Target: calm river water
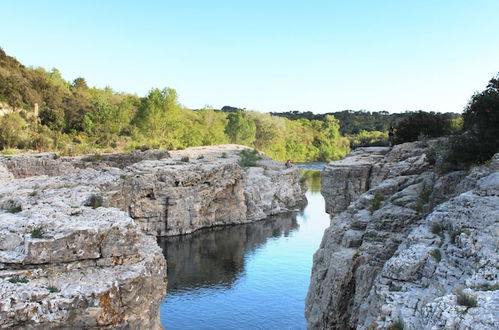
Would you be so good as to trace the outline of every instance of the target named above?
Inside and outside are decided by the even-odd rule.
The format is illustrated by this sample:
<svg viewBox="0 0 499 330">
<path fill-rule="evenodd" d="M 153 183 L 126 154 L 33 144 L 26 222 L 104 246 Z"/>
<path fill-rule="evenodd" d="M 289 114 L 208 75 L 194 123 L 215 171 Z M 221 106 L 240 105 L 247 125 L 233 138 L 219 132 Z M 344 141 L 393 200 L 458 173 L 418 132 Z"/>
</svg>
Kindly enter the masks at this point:
<svg viewBox="0 0 499 330">
<path fill-rule="evenodd" d="M 304 317 L 304 302 L 309 284 L 313 254 L 319 246 L 324 230 L 329 224 L 329 215 L 324 212 L 324 201 L 320 192 L 320 172 L 307 170 L 303 172 L 309 183 L 310 188 L 307 193 L 308 205 L 299 212 L 269 218 L 265 220 L 250 224 L 216 228 L 198 231 L 191 235 L 159 239 L 159 243 L 162 247 L 168 262 L 168 294 L 161 306 L 161 315 L 162 325 L 167 329 L 306 329 L 306 321 Z M 299 167 L 319 169 L 324 165 L 315 163 L 310 165 L 302 164 Z"/>
</svg>

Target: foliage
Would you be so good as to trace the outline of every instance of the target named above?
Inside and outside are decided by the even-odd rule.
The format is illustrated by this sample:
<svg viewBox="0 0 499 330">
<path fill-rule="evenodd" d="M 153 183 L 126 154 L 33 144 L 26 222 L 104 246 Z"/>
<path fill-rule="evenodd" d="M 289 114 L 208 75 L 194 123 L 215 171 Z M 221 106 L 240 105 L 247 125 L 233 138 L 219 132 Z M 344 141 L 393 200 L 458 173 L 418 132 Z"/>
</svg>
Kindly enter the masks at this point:
<svg viewBox="0 0 499 330">
<path fill-rule="evenodd" d="M 56 288 L 58 287 L 52 286 L 47 286 L 46 289 L 51 293 L 55 293 L 60 292 L 60 289 Z"/>
<path fill-rule="evenodd" d="M 432 191 L 433 193 L 433 188 L 427 184 L 423 184 L 423 186 L 420 192 L 416 205 L 416 211 L 421 212 L 423 211 L 423 208 L 425 204 L 429 201 Z"/>
<path fill-rule="evenodd" d="M 253 167 L 257 166 L 257 161 L 262 159 L 257 150 L 252 150 L 246 149 L 241 151 L 239 155 L 240 157 L 239 163 L 241 167 Z"/>
<path fill-rule="evenodd" d="M 18 213 L 22 211 L 22 206 L 20 205 L 13 205 L 9 207 L 6 211 L 9 213 Z"/>
<path fill-rule="evenodd" d="M 45 236 L 44 235 L 43 231 L 41 227 L 37 227 L 33 229 L 31 233 L 31 237 L 37 239 L 41 239 Z"/>
<path fill-rule="evenodd" d="M 26 283 L 29 281 L 24 277 L 22 277 L 17 275 L 12 277 L 8 280 L 11 283 Z"/>
<path fill-rule="evenodd" d="M 22 142 L 26 139 L 25 131 L 26 121 L 17 113 L 9 113 L 0 118 L 0 148 L 4 149 L 16 147 L 20 147 Z"/>
<path fill-rule="evenodd" d="M 388 330 L 403 330 L 405 326 L 402 320 L 400 319 L 399 319 L 388 326 Z"/>
<path fill-rule="evenodd" d="M 88 199 L 85 204 L 85 206 L 88 206 L 93 208 L 94 209 L 95 209 L 102 206 L 103 204 L 103 200 L 102 196 L 96 195 L 97 194 L 92 194 Z"/>
<path fill-rule="evenodd" d="M 414 141 L 418 140 L 418 137 L 423 136 L 430 138 L 438 137 L 457 133 L 459 132 L 453 130 L 457 128 L 453 120 L 455 119 L 453 115 L 430 112 L 418 111 L 411 114 L 398 123 L 395 128 L 396 143 L 401 143 Z"/>
<path fill-rule="evenodd" d="M 499 122 L 499 73 L 495 77 L 490 80 L 485 90 L 472 96 L 472 97 L 463 113 L 463 126 L 465 133 L 460 136 L 451 139 L 447 161 L 459 168 L 473 164 L 480 164 L 490 159 L 495 153 L 499 151 L 499 136 L 498 132 Z"/>
<path fill-rule="evenodd" d="M 255 142 L 256 136 L 256 127 L 255 122 L 250 119 L 243 111 L 238 111 L 233 113 L 229 113 L 227 116 L 228 123 L 225 129 L 225 132 L 229 138 L 231 143 L 241 144 L 246 145 L 251 145 Z"/>
<path fill-rule="evenodd" d="M 430 253 L 431 256 L 434 257 L 437 262 L 440 262 L 442 257 L 441 254 L 441 253 L 440 249 L 433 249 Z"/>
<path fill-rule="evenodd" d="M 458 288 L 456 291 L 456 300 L 459 305 L 469 307 L 475 307 L 477 306 L 477 302 L 476 297 L 470 294 L 465 293 L 463 289 L 464 288 Z"/>
<path fill-rule="evenodd" d="M 380 208 L 381 206 L 382 201 L 385 199 L 384 195 L 377 192 L 371 202 L 371 213 L 372 213 Z"/>
<path fill-rule="evenodd" d="M 181 161 L 184 162 L 189 162 L 189 157 L 187 156 L 185 156 L 181 158 Z"/>
<path fill-rule="evenodd" d="M 388 136 L 386 132 L 376 131 L 370 131 L 362 130 L 356 135 L 349 135 L 348 138 L 350 143 L 350 147 L 353 149 L 358 147 L 377 146 L 384 146 L 388 145 Z"/>
</svg>

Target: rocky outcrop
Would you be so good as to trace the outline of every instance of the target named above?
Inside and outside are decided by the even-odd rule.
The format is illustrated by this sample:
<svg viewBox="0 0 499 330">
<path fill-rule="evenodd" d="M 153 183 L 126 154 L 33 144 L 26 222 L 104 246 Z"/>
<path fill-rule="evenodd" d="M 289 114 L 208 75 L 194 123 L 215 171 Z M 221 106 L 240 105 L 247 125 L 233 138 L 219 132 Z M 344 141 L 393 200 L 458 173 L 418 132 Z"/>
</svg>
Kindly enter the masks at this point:
<svg viewBox="0 0 499 330">
<path fill-rule="evenodd" d="M 286 167 L 278 162 L 265 158 L 258 163 L 258 167 L 246 169 L 239 166 L 238 161 L 242 146 L 228 145 L 169 152 L 158 151 L 136 152 L 128 154 L 96 155 L 77 157 L 59 157 L 54 154 L 0 156 L 0 327 L 35 328 L 41 329 L 66 327 L 81 328 L 107 327 L 112 328 L 159 328 L 159 306 L 164 297 L 166 289 L 166 263 L 155 238 L 146 234 L 163 236 L 189 233 L 201 228 L 227 224 L 242 223 L 262 219 L 269 215 L 292 210 L 305 198 L 298 169 Z"/>
<path fill-rule="evenodd" d="M 61 178 L 33 177 L 28 179 L 3 181 L 0 189 L 0 327 L 47 329 L 66 327 L 79 328 L 103 327 L 108 328 L 159 328 L 159 305 L 166 292 L 166 264 L 163 256 L 153 237 L 147 237 L 128 215 L 121 211 L 89 204 L 89 194 L 96 193 L 100 180 L 109 180 L 112 175 L 102 178 L 102 173 L 90 169 L 72 181 Z"/>
<path fill-rule="evenodd" d="M 426 146 L 421 143 L 409 143 L 395 147 L 383 157 L 372 163 L 370 173 L 358 181 L 368 182 L 366 190 L 341 213 L 335 216 L 325 233 L 320 247 L 314 256 L 314 262 L 306 307 L 306 315 L 311 329 L 383 329 L 404 325 L 404 329 L 469 329 L 473 328 L 496 329 L 499 325 L 498 259 L 499 179 L 499 156 L 489 166 L 476 167 L 471 173 L 455 172 L 444 174 L 437 173 L 428 163 L 425 154 Z M 344 179 L 329 178 L 323 183 L 331 185 L 338 183 L 340 187 L 322 189 L 341 192 Z M 346 175 L 337 169 L 341 177 L 347 176 L 351 169 L 345 169 Z M 430 141 L 430 146 L 439 141 Z"/>
<path fill-rule="evenodd" d="M 321 185 L 321 192 L 325 199 L 326 203 L 326 212 L 330 214 L 335 214 L 345 209 L 353 201 L 366 191 L 369 190 L 371 173 L 373 165 L 381 159 L 388 150 L 388 147 L 366 147 L 364 148 L 358 148 L 342 160 L 329 163 L 322 172 Z"/>
</svg>

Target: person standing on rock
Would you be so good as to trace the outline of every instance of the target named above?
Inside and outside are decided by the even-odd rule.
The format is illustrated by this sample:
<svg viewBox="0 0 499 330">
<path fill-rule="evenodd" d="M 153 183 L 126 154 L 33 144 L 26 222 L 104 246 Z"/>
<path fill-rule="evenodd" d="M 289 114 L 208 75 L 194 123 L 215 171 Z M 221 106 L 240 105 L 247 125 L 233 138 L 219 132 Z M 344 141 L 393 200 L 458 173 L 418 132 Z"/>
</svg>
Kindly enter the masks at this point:
<svg viewBox="0 0 499 330">
<path fill-rule="evenodd" d="M 394 142 L 395 134 L 393 126 L 391 126 L 388 133 L 388 143 L 390 148 L 392 148 L 394 146 Z"/>
</svg>

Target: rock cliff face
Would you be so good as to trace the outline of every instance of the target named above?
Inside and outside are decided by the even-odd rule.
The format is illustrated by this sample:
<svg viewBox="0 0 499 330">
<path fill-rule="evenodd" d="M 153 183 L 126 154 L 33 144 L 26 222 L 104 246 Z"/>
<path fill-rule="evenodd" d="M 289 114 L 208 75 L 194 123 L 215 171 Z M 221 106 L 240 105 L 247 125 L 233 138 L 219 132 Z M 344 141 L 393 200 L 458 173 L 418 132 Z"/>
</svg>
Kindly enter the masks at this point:
<svg viewBox="0 0 499 330">
<path fill-rule="evenodd" d="M 352 201 L 344 211 L 332 218 L 331 225 L 325 232 L 320 248 L 315 254 L 311 280 L 306 306 L 306 315 L 311 329 L 383 329 L 404 324 L 404 329 L 469 329 L 473 328 L 494 329 L 499 327 L 498 235 L 499 231 L 499 156 L 490 165 L 475 168 L 467 175 L 463 172 L 454 172 L 442 175 L 434 171 L 428 163 L 422 143 L 410 143 L 397 146 L 379 158 L 379 150 L 363 149 L 363 153 L 375 152 L 376 161 L 368 161 L 369 170 L 365 170 L 366 162 L 362 161 L 358 164 L 352 159 L 343 161 L 340 165 L 350 162 L 348 169 L 331 162 L 323 176 L 324 191 L 342 193 L 348 197 L 338 196 L 341 203 L 337 204 L 333 193 L 325 194 L 330 212 L 338 212 L 350 197 Z M 360 173 L 354 179 L 358 189 L 350 189 L 345 179 L 352 173 Z M 373 159 L 371 154 L 363 158 Z"/>
<path fill-rule="evenodd" d="M 238 165 L 239 153 L 243 146 L 228 145 L 169 152 L 155 151 L 59 158 L 54 154 L 0 156 L 0 327 L 37 328 L 57 328 L 62 326 L 80 328 L 106 327 L 111 328 L 159 328 L 159 306 L 166 293 L 166 264 L 160 248 L 149 234 L 162 236 L 190 233 L 200 228 L 258 220 L 270 215 L 294 209 L 304 197 L 299 171 L 266 158 L 260 161 L 257 168 L 243 169 Z"/>
</svg>

